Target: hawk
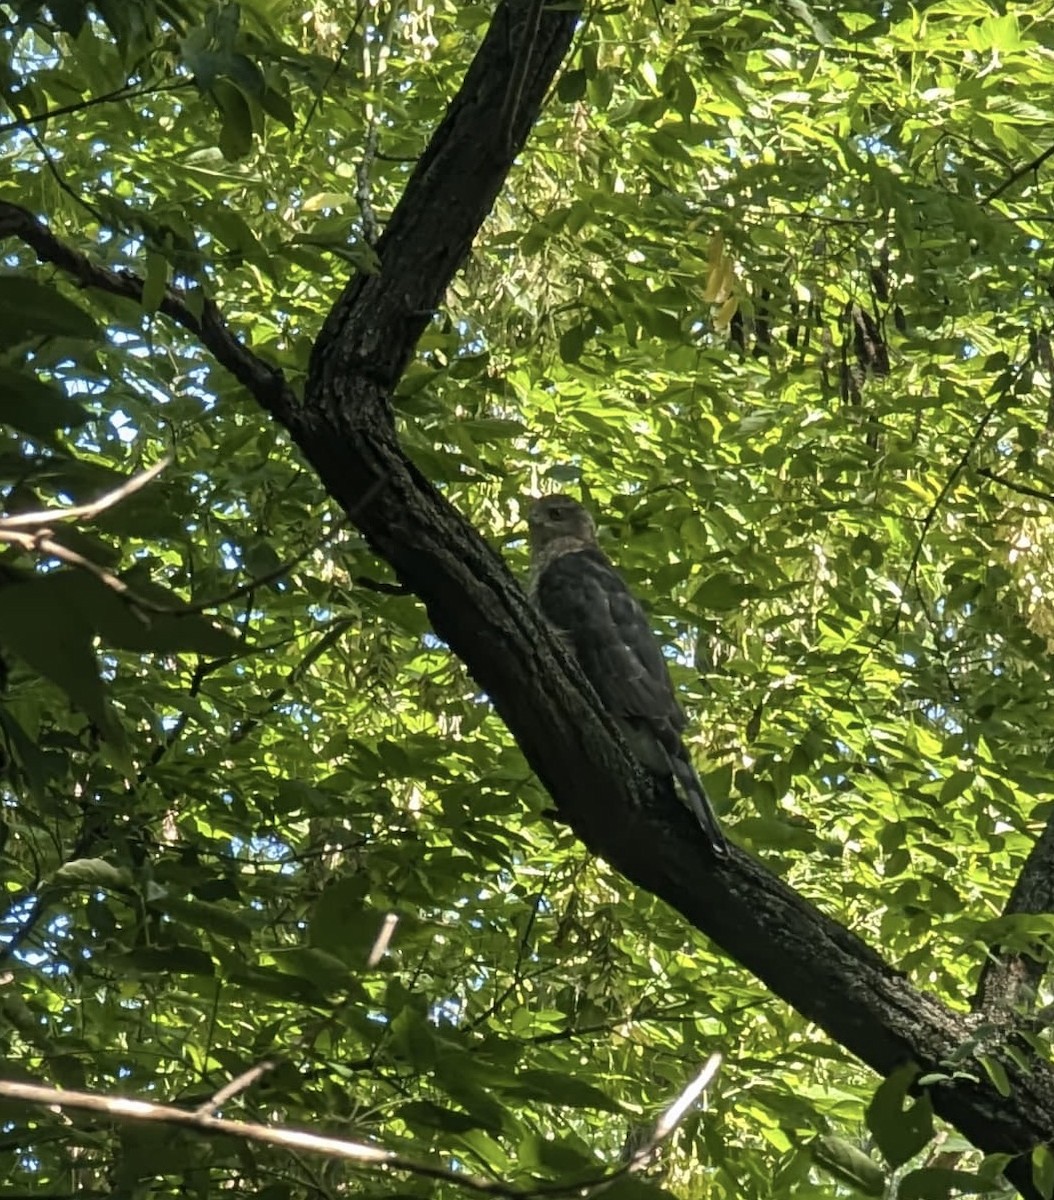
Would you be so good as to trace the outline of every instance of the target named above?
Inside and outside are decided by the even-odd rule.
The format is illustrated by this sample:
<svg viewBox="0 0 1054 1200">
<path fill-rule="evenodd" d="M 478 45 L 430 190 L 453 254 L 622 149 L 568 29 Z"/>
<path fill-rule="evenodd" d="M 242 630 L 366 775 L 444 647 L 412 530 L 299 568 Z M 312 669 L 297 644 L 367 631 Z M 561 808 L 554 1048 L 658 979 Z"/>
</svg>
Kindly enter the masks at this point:
<svg viewBox="0 0 1054 1200">
<path fill-rule="evenodd" d="M 564 637 L 603 704 L 618 725 L 635 757 L 652 773 L 672 781 L 679 797 L 694 814 L 716 855 L 726 856 L 729 847 L 680 736 L 687 722 L 676 696 L 661 647 L 641 606 L 597 543 L 595 523 L 586 509 L 568 496 L 550 495 L 533 503 L 528 513 L 531 564 L 529 591 L 532 602 Z"/>
</svg>

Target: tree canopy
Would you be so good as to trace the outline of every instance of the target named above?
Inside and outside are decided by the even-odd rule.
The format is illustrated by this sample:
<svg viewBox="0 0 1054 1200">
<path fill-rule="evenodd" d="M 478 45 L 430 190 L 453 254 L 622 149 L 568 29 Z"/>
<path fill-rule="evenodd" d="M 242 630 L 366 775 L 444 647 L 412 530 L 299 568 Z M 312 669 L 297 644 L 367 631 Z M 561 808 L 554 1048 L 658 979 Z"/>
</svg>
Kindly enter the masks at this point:
<svg viewBox="0 0 1054 1200">
<path fill-rule="evenodd" d="M 574 5 L 295 0 L 15 0 L 4 4 L 0 97 L 0 868 L 1 1195 L 314 1197 L 604 1194 L 610 1197 L 827 1197 L 837 1188 L 912 1200 L 968 1192 L 1054 1193 L 1054 1089 L 1046 980 L 1054 881 L 1054 460 L 1052 197 L 1054 18 L 1042 7 L 973 0 Z M 737 853 L 718 865 L 685 814 L 638 769 L 573 662 L 524 598 L 526 498 L 567 491 L 593 508 L 605 548 L 649 608 L 690 719 L 689 744 Z M 397 1155 L 384 1165 L 68 1104 L 33 1104 L 15 1086 L 37 1084 L 311 1132 Z M 654 1126 L 715 1052 L 724 1063 L 686 1113 Z"/>
</svg>

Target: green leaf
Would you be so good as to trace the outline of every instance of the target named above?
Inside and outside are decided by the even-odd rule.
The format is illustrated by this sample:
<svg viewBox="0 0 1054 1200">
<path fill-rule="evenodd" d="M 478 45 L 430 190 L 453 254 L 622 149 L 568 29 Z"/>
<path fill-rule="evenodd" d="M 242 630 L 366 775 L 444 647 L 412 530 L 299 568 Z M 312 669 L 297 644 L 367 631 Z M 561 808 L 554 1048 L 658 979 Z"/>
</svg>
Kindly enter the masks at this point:
<svg viewBox="0 0 1054 1200">
<path fill-rule="evenodd" d="M 514 1090 L 519 1094 L 544 1102 L 570 1107 L 612 1112 L 621 1112 L 621 1106 L 595 1087 L 571 1075 L 560 1072 L 536 1069 L 518 1071 Z"/>
<path fill-rule="evenodd" d="M 579 324 L 570 327 L 561 335 L 559 346 L 561 359 L 566 363 L 571 364 L 578 362 L 583 352 L 587 338 L 586 330 L 583 325 Z"/>
<path fill-rule="evenodd" d="M 879 1086 L 867 1109 L 866 1121 L 882 1154 L 892 1167 L 899 1167 L 919 1153 L 933 1137 L 933 1119 L 932 1104 L 926 1092 L 910 1100 L 908 1093 L 918 1077 L 919 1071 L 915 1064 L 908 1063 L 891 1073 Z"/>
<path fill-rule="evenodd" d="M 0 706 L 0 737 L 6 744 L 15 762 L 24 774 L 24 778 L 38 802 L 45 802 L 45 789 L 50 779 L 63 773 L 65 762 L 56 755 L 44 753 L 15 718 L 12 712 Z"/>
<path fill-rule="evenodd" d="M 1044 1200 L 1050 1200 L 1054 1193 L 1054 1155 L 1049 1146 L 1040 1144 L 1032 1150 L 1032 1174 L 1034 1185 Z"/>
<path fill-rule="evenodd" d="M 825 1135 L 814 1139 L 809 1145 L 814 1162 L 825 1171 L 862 1194 L 876 1197 L 884 1195 L 886 1186 L 885 1172 L 867 1154 L 851 1143 L 837 1136 Z"/>
<path fill-rule="evenodd" d="M 557 95 L 562 103 L 574 103 L 584 98 L 586 93 L 587 79 L 584 71 L 576 69 L 563 72 L 557 86 Z"/>
<path fill-rule="evenodd" d="M 110 968 L 121 973 L 149 977 L 163 977 L 168 974 L 193 976 L 211 978 L 215 973 L 215 966 L 211 957 L 199 948 L 183 945 L 162 947 L 140 947 L 123 954 L 111 957 L 106 960 Z"/>
<path fill-rule="evenodd" d="M 519 1159 L 526 1165 L 536 1169 L 540 1169 L 557 1177 L 582 1177 L 584 1173 L 597 1173 L 601 1165 L 594 1156 L 584 1152 L 582 1148 L 565 1140 L 550 1139 L 536 1135 L 530 1135 L 519 1144 Z"/>
<path fill-rule="evenodd" d="M 456 1133 L 462 1133 L 479 1127 L 479 1122 L 470 1115 L 438 1105 L 430 1101 L 412 1101 L 399 1107 L 397 1111 L 399 1117 L 410 1125 Z"/>
<path fill-rule="evenodd" d="M 296 129 L 296 117 L 289 100 L 281 93 L 268 85 L 264 90 L 260 98 L 261 105 L 268 114 L 280 122 L 291 131 Z"/>
<path fill-rule="evenodd" d="M 27 338 L 46 335 L 93 341 L 99 338 L 100 332 L 94 320 L 85 310 L 56 290 L 26 275 L 0 273 L 0 343 L 9 345 Z"/>
<path fill-rule="evenodd" d="M 191 898 L 162 895 L 152 897 L 149 907 L 175 918 L 194 928 L 198 928 L 240 942 L 252 939 L 253 927 L 240 916 L 219 905 Z"/>
<path fill-rule="evenodd" d="M 902 1177 L 898 1185 L 897 1194 L 900 1200 L 948 1200 L 956 1194 L 979 1194 L 1002 1191 L 1002 1187 L 998 1182 L 980 1177 L 974 1173 L 935 1167 L 925 1167 L 909 1172 Z"/>
<path fill-rule="evenodd" d="M 57 596 L 48 578 L 0 587 L 0 631 L 5 645 L 68 694 L 71 700 L 91 718 L 102 733 L 119 745 L 123 745 L 123 733 L 111 712 L 92 647 L 93 631 L 81 612 L 68 608 Z"/>
<path fill-rule="evenodd" d="M 477 1085 L 467 1074 L 464 1063 L 457 1057 L 441 1056 L 436 1060 L 435 1073 L 436 1084 L 476 1121 L 481 1130 L 501 1131 L 510 1123 L 511 1117 L 506 1107 L 500 1103 L 484 1088 Z M 423 1064 L 428 1061 L 427 1056 L 418 1052 L 416 1061 Z"/>
<path fill-rule="evenodd" d="M 323 991 L 345 991 L 351 982 L 351 977 L 345 964 L 339 959 L 321 950 L 309 947 L 290 947 L 274 951 L 273 956 L 278 969 L 310 982 Z"/>
<path fill-rule="evenodd" d="M 108 645 L 134 651 L 161 653 L 185 651 L 216 657 L 240 653 L 243 648 L 241 643 L 206 617 L 195 613 L 180 614 L 184 601 L 147 581 L 135 581 L 129 593 L 122 593 L 85 571 L 65 570 L 25 586 L 33 587 L 33 603 L 43 603 L 50 609 L 74 612 Z M 171 607 L 172 613 L 160 613 L 136 606 L 134 600 L 139 595 L 151 605 Z"/>
<path fill-rule="evenodd" d="M 169 264 L 166 258 L 155 251 L 148 251 L 146 256 L 147 268 L 143 285 L 141 301 L 144 312 L 153 313 L 159 309 L 165 294 L 168 281 Z"/>
<path fill-rule="evenodd" d="M 255 965 L 245 968 L 237 968 L 230 971 L 227 977 L 229 982 L 265 996 L 281 1001 L 302 1003 L 314 1006 L 325 1006 L 325 992 L 308 979 L 283 972 L 266 965 Z"/>
<path fill-rule="evenodd" d="M 401 1055 L 417 1070 L 428 1070 L 435 1064 L 437 1053 L 435 1037 L 427 1019 L 411 1006 L 406 1004 L 391 1021 L 391 1030 L 393 1043 Z"/>
<path fill-rule="evenodd" d="M 121 891 L 129 890 L 133 879 L 127 869 L 117 867 L 103 859 L 73 859 L 59 867 L 52 876 L 52 883 L 68 886 L 84 885 Z"/>
<path fill-rule="evenodd" d="M 0 422 L 37 440 L 51 444 L 55 431 L 83 426 L 90 418 L 85 409 L 77 402 L 65 394 L 58 386 L 41 380 L 33 374 L 0 364 Z"/>
<path fill-rule="evenodd" d="M 692 594 L 692 601 L 701 607 L 715 611 L 727 611 L 737 608 L 741 603 L 757 594 L 757 589 L 748 582 L 727 572 L 717 572 L 702 581 Z"/>
<path fill-rule="evenodd" d="M 978 1055 L 977 1058 L 985 1070 L 999 1094 L 1005 1097 L 1009 1097 L 1013 1093 L 1008 1074 L 1002 1063 L 992 1055 Z"/>
<path fill-rule="evenodd" d="M 218 78 L 211 84 L 211 90 L 220 108 L 222 115 L 222 122 L 218 145 L 226 160 L 235 162 L 247 156 L 253 148 L 253 124 L 251 108 L 247 99 L 236 85 L 223 78 Z"/>
<path fill-rule="evenodd" d="M 311 944 L 336 956 L 355 971 L 366 970 L 367 960 L 389 918 L 389 914 L 364 906 L 365 880 L 352 877 L 334 881 L 327 884 L 312 910 L 309 928 Z M 398 940 L 405 932 L 405 924 L 401 922 L 395 926 L 394 938 Z"/>
</svg>

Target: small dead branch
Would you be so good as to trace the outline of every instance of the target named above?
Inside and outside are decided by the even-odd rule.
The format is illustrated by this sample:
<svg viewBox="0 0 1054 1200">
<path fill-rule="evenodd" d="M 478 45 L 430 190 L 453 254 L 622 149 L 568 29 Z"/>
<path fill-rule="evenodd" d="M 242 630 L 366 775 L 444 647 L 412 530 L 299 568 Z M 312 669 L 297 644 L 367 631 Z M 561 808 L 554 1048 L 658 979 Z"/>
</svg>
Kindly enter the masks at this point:
<svg viewBox="0 0 1054 1200">
<path fill-rule="evenodd" d="M 365 1169 L 408 1174 L 449 1183 L 478 1194 L 516 1200 L 575 1195 L 584 1199 L 600 1193 L 621 1177 L 639 1171 L 674 1130 L 715 1077 L 722 1058 L 716 1053 L 657 1121 L 651 1135 L 626 1163 L 597 1179 L 528 1188 L 521 1188 L 413 1159 L 373 1145 L 320 1135 L 305 1130 L 263 1125 L 214 1116 L 216 1110 L 228 1099 L 251 1085 L 274 1064 L 264 1062 L 239 1075 L 194 1111 L 126 1097 L 114 1097 L 0 1079 L 0 1099 L 44 1106 L 56 1112 L 67 1110 L 92 1112 L 120 1120 L 173 1125 L 211 1135 L 219 1135 L 292 1150 L 313 1152 Z"/>
</svg>

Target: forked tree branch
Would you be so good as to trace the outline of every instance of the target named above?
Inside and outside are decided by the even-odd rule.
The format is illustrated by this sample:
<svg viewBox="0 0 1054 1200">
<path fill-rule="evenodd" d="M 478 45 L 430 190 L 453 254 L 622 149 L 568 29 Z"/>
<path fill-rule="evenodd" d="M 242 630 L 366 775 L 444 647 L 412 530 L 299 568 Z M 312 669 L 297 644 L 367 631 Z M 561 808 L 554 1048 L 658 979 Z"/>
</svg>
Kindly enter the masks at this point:
<svg viewBox="0 0 1054 1200">
<path fill-rule="evenodd" d="M 508 1200 L 538 1200 L 572 1196 L 585 1200 L 606 1190 L 617 1180 L 644 1168 L 660 1145 L 669 1138 L 714 1079 L 721 1064 L 720 1056 L 714 1054 L 657 1121 L 650 1135 L 628 1160 L 613 1168 L 570 1183 L 553 1184 L 541 1181 L 525 1188 L 414 1159 L 370 1143 L 356 1142 L 280 1125 L 264 1125 L 215 1115 L 230 1098 L 254 1084 L 273 1064 L 263 1062 L 241 1074 L 196 1109 L 189 1110 L 138 1099 L 48 1087 L 17 1081 L 0 1080 L 0 1099 L 65 1111 L 92 1112 L 114 1120 L 168 1125 L 287 1150 L 315 1153 L 336 1161 L 344 1161 L 360 1169 L 415 1176 L 453 1185 L 472 1193 Z"/>
<path fill-rule="evenodd" d="M 1003 1061 L 1012 1089 L 1003 1096 L 983 1069 L 957 1061 L 971 1031 L 964 1016 L 917 989 L 866 944 L 738 849 L 720 866 L 709 856 L 691 816 L 636 770 L 610 718 L 560 643 L 536 615 L 502 561 L 407 458 L 397 440 L 389 397 L 433 311 L 466 255 L 537 115 L 575 29 L 576 13 L 557 5 L 538 10 L 534 0 L 502 0 L 464 82 L 419 162 L 377 248 L 380 271 L 350 279 L 317 340 L 304 401 L 298 405 L 283 378 L 234 339 L 213 307 L 199 323 L 172 292 L 161 309 L 193 332 L 288 430 L 327 488 L 404 585 L 424 601 L 436 631 L 463 661 L 497 708 L 567 821 L 592 851 L 605 857 L 630 879 L 669 903 L 781 997 L 883 1076 L 908 1060 L 939 1080 L 928 1087 L 936 1110 L 982 1150 L 1017 1155 L 1007 1172 L 1025 1197 L 1040 1200 L 1027 1155 L 1039 1143 L 1054 1141 L 1054 1070 L 1037 1059 L 1022 1071 L 1011 1058 Z M 8 229 L 84 282 L 134 297 L 140 294 L 125 277 L 98 270 L 72 251 L 57 252 L 52 237 L 37 224 Z M 509 77 L 526 62 L 513 113 L 505 113 Z M 0 205 L 1 234 L 12 208 Z"/>
</svg>

